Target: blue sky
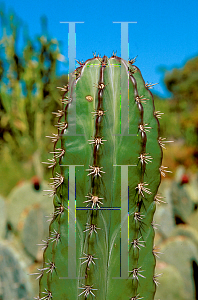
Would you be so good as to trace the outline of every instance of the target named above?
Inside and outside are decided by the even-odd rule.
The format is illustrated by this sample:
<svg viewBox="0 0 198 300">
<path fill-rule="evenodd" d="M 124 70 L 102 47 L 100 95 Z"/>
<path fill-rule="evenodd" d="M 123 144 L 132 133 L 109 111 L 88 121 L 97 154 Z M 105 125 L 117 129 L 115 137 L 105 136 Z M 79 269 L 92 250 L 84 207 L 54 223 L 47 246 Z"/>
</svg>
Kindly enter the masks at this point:
<svg viewBox="0 0 198 300">
<path fill-rule="evenodd" d="M 121 25 L 112 22 L 137 22 L 137 24 L 129 24 L 129 59 L 138 56 L 135 64 L 139 67 L 146 82 L 153 83 L 159 83 L 154 90 L 164 96 L 168 95 L 163 83 L 163 70 L 170 70 L 174 67 L 182 67 L 187 60 L 194 56 L 198 55 L 198 0 L 172 0 L 148 1 L 144 0 L 120 1 L 94 1 L 50 0 L 36 0 L 32 1 L 20 0 L 7 0 L 0 3 L 4 6 L 6 12 L 14 11 L 16 14 L 28 28 L 29 34 L 32 38 L 41 33 L 41 25 L 40 18 L 45 15 L 48 20 L 48 31 L 51 37 L 55 38 L 61 42 L 61 52 L 67 59 L 68 55 L 68 25 L 59 22 L 84 22 L 84 24 L 76 24 L 76 58 L 84 61 L 92 56 L 95 51 L 101 55 L 111 56 L 113 51 L 117 51 L 117 55 L 121 57 Z M 65 70 L 64 65 L 59 65 L 60 73 Z"/>
</svg>

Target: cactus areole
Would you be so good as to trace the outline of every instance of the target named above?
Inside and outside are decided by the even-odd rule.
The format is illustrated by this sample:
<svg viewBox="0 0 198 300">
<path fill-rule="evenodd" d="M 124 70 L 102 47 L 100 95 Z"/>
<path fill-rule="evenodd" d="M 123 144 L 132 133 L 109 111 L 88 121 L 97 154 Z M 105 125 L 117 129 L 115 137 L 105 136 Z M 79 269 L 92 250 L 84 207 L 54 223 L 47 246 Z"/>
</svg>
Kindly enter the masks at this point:
<svg viewBox="0 0 198 300">
<path fill-rule="evenodd" d="M 159 137 L 159 121 L 160 113 L 155 111 L 153 97 L 149 89 L 150 85 L 145 83 L 138 68 L 133 65 L 134 59 L 128 62 L 114 55 L 109 58 L 94 57 L 83 63 L 70 75 L 69 84 L 60 88 L 63 93 L 61 101 L 63 108 L 56 113 L 58 131 L 50 137 L 54 144 L 53 157 L 49 159 L 49 166 L 53 171 L 51 187 L 48 191 L 49 196 L 53 197 L 54 211 L 51 215 L 49 233 L 44 250 L 44 256 L 43 267 L 40 271 L 40 295 L 35 299 L 71 300 L 84 299 L 113 300 L 136 300 L 141 299 L 150 300 L 154 298 L 157 283 L 157 274 L 155 274 L 154 226 L 153 219 L 157 201 L 161 198 L 157 193 L 161 178 L 161 170 L 163 139 Z"/>
</svg>

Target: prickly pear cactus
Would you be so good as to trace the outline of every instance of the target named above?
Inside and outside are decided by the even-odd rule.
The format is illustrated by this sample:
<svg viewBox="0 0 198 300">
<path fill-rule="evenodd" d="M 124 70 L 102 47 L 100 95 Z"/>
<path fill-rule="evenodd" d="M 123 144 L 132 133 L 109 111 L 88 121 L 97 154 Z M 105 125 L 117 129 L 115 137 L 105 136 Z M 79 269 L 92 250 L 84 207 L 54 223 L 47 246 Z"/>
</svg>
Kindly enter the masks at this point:
<svg viewBox="0 0 198 300">
<path fill-rule="evenodd" d="M 157 270 L 159 274 L 163 274 L 164 275 L 159 278 L 160 284 L 156 291 L 155 298 L 156 300 L 160 299 L 167 300 L 183 300 L 188 299 L 189 294 L 185 293 L 184 283 L 187 278 L 184 280 L 176 267 L 170 264 L 164 263 L 166 262 L 160 261 L 162 262 L 157 262 L 156 266 L 156 270 Z"/>
<path fill-rule="evenodd" d="M 9 242 L 0 240 L 0 299 L 3 300 L 12 299 L 19 300 L 17 299 L 24 300 L 31 300 L 32 291 L 28 276 L 25 270 L 25 262 L 21 260 L 21 256 L 17 250 L 15 250 L 14 246 L 13 248 Z"/>
<path fill-rule="evenodd" d="M 50 214 L 51 210 L 53 209 L 53 205 L 48 201 L 48 197 L 43 195 L 43 188 L 48 188 L 48 186 L 45 182 L 35 183 L 27 181 L 20 185 L 15 187 L 8 196 L 7 207 L 8 217 L 8 221 L 15 235 L 20 237 L 25 250 L 28 254 L 33 260 L 42 261 L 43 252 L 41 248 L 42 246 L 41 240 L 46 238 L 46 234 L 48 233 L 48 222 L 47 224 L 45 216 Z M 41 247 L 36 246 L 40 243 Z"/>
<path fill-rule="evenodd" d="M 161 245 L 161 250 L 164 254 L 161 260 L 174 266 L 179 271 L 180 275 L 183 279 L 184 284 L 183 286 L 184 292 L 185 290 L 186 299 L 192 299 L 192 300 L 196 299 L 196 295 L 195 278 L 196 274 L 193 270 L 193 264 L 196 267 L 198 263 L 197 245 L 193 239 L 189 237 L 184 235 L 185 233 L 185 229 L 183 231 L 183 235 L 170 238 L 166 239 Z M 189 235 L 190 231 L 186 233 L 186 235 Z M 181 231 L 181 227 L 180 229 L 179 231 Z"/>
<path fill-rule="evenodd" d="M 63 86 L 62 109 L 56 112 L 58 132 L 50 137 L 54 144 L 53 157 L 49 159 L 49 165 L 53 170 L 51 189 L 47 192 L 53 197 L 54 205 L 54 212 L 51 217 L 51 222 L 44 252 L 44 259 L 43 268 L 39 269 L 40 287 L 40 294 L 37 299 L 97 299 L 102 300 L 119 299 L 144 299 L 149 300 L 154 299 L 157 277 L 155 273 L 156 253 L 153 243 L 154 237 L 153 216 L 157 202 L 161 201 L 161 196 L 157 193 L 161 178 L 161 173 L 166 170 L 161 166 L 162 158 L 162 149 L 165 145 L 163 139 L 159 137 L 159 124 L 160 112 L 155 112 L 153 97 L 138 68 L 133 65 L 133 60 L 127 62 L 114 55 L 110 58 L 104 57 L 94 57 L 81 64 L 70 77 L 69 86 Z"/>
</svg>

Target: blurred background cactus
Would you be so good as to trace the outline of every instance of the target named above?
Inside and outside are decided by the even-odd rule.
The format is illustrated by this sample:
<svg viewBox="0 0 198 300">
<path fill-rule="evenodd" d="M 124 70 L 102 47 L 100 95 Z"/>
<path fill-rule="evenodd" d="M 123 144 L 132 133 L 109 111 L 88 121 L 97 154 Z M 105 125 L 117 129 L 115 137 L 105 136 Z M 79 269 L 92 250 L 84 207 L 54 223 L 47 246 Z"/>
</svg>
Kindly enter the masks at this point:
<svg viewBox="0 0 198 300">
<path fill-rule="evenodd" d="M 54 116 L 50 112 L 58 110 L 61 106 L 59 91 L 56 86 L 67 85 L 67 75 L 63 76 L 57 75 L 57 67 L 59 62 L 64 63 L 64 58 L 60 51 L 60 46 L 55 38 L 51 38 L 47 30 L 46 19 L 41 20 L 42 32 L 34 39 L 30 39 L 27 32 L 22 23 L 14 14 L 8 15 L 1 11 L 0 82 L 0 175 L 0 212 L 1 216 L 0 227 L 0 249 L 1 253 L 0 296 L 2 300 L 11 298 L 29 299 L 38 294 L 38 278 L 41 265 L 42 250 L 46 244 L 46 226 L 45 215 L 49 217 L 53 210 L 51 201 L 43 196 L 42 189 L 46 189 L 47 182 L 51 176 L 50 168 L 45 168 L 40 161 L 47 161 L 52 142 L 44 137 L 51 132 L 56 132 L 53 125 Z M 156 274 L 164 273 L 158 279 L 159 283 L 155 298 L 157 300 L 198 299 L 198 268 L 197 264 L 198 206 L 197 191 L 198 181 L 197 170 L 198 154 L 197 150 L 198 128 L 198 84 L 198 56 L 189 60 L 184 67 L 164 73 L 164 83 L 171 94 L 170 98 L 161 98 L 153 92 L 156 110 L 164 112 L 160 121 L 161 135 L 176 142 L 164 145 L 168 149 L 164 152 L 163 165 L 168 166 L 174 173 L 167 173 L 161 184 L 160 191 L 168 204 L 161 203 L 156 210 L 155 221 L 158 225 L 155 236 L 155 244 L 163 254 L 158 254 Z M 181 248 L 184 253 L 182 257 L 176 255 Z M 7 290 L 10 285 L 14 286 L 16 290 Z M 15 208 L 16 202 L 20 203 L 17 212 Z M 25 276 L 33 273 L 39 273 L 33 276 Z M 23 43 L 18 40 L 21 35 Z M 26 232 L 31 232 L 32 238 Z M 2 271 L 7 268 L 7 274 Z M 180 268 L 181 263 L 185 269 Z M 9 261 L 13 262 L 11 267 Z"/>
<path fill-rule="evenodd" d="M 55 87 L 57 86 L 59 79 L 56 74 L 58 61 L 64 58 L 60 52 L 57 40 L 50 37 L 47 32 L 47 25 L 45 17 L 41 20 L 42 32 L 35 40 L 31 40 L 28 35 L 27 30 L 23 28 L 21 22 L 13 15 L 7 16 L 1 11 L 2 34 L 0 42 L 1 43 L 0 54 L 0 76 L 1 80 L 0 85 L 1 92 L 0 97 L 0 112 L 1 122 L 0 137 L 1 155 L 4 159 L 0 163 L 1 170 L 0 179 L 0 183 L 5 176 L 8 180 L 1 185 L 1 192 L 6 195 L 11 188 L 21 179 L 29 178 L 35 174 L 42 179 L 44 175 L 42 166 L 39 162 L 46 158 L 46 153 L 50 149 L 48 140 L 44 138 L 52 129 L 52 116 L 49 112 L 58 107 L 59 103 L 58 91 Z M 20 49 L 18 44 L 19 36 L 23 36 L 23 44 Z M 13 176 L 8 176 L 10 172 Z"/>
</svg>

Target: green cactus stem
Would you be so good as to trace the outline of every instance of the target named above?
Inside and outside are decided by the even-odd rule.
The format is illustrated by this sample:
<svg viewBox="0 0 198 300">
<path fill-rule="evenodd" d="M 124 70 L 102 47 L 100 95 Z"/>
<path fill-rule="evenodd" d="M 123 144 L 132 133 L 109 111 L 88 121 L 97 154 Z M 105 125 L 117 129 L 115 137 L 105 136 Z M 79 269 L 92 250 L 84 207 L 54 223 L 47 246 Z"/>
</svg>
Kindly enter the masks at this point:
<svg viewBox="0 0 198 300">
<path fill-rule="evenodd" d="M 55 113 L 58 118 L 57 124 L 58 132 L 50 137 L 54 144 L 53 173 L 51 188 L 48 193 L 54 200 L 54 214 L 50 225 L 48 243 L 45 249 L 43 267 L 40 271 L 40 294 L 38 299 L 97 299 L 102 300 L 141 299 L 152 300 L 156 291 L 155 274 L 156 253 L 153 246 L 154 234 L 153 215 L 155 211 L 156 203 L 161 197 L 157 193 L 161 178 L 162 149 L 165 140 L 159 137 L 159 112 L 155 112 L 153 97 L 138 68 L 133 65 L 133 61 L 128 62 L 114 55 L 110 58 L 105 57 L 94 57 L 81 64 L 70 77 L 69 85 L 59 88 L 63 91 L 62 104 L 62 110 Z"/>
</svg>

